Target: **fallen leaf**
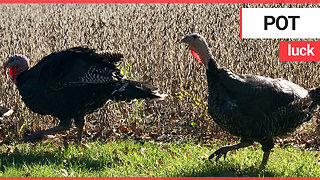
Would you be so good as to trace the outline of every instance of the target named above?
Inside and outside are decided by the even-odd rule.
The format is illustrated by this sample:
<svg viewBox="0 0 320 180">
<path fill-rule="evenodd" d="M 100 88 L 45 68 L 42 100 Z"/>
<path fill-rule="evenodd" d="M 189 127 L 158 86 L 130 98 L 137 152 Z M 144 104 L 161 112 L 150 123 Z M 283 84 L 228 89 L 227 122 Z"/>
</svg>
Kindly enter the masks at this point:
<svg viewBox="0 0 320 180">
<path fill-rule="evenodd" d="M 191 153 L 189 152 L 187 152 L 186 156 L 189 157 L 191 157 Z"/>
<path fill-rule="evenodd" d="M 134 148 L 132 148 L 131 151 L 135 153 L 137 153 L 137 150 Z"/>
<path fill-rule="evenodd" d="M 168 149 L 169 148 L 168 144 L 166 144 L 161 148 L 166 149 Z"/>
<path fill-rule="evenodd" d="M 117 156 L 118 156 L 117 150 L 115 149 L 112 153 Z"/>
<path fill-rule="evenodd" d="M 176 153 L 172 151 L 170 151 L 170 155 L 173 157 L 177 156 L 176 155 Z"/>
<path fill-rule="evenodd" d="M 66 177 L 67 175 L 68 177 L 68 173 L 66 169 L 61 169 L 61 174 Z"/>
<path fill-rule="evenodd" d="M 123 125 L 119 125 L 121 126 L 119 128 L 120 132 L 124 133 L 128 133 L 129 131 L 130 130 Z"/>
<path fill-rule="evenodd" d="M 208 158 L 209 157 L 208 154 L 204 154 L 201 158 L 203 160 Z"/>
<path fill-rule="evenodd" d="M 80 145 L 81 149 L 84 149 L 85 150 L 89 148 L 89 146 L 85 144 L 80 143 L 82 144 Z"/>
<path fill-rule="evenodd" d="M 161 165 L 162 165 L 162 160 L 157 160 L 156 163 L 158 166 Z"/>
</svg>

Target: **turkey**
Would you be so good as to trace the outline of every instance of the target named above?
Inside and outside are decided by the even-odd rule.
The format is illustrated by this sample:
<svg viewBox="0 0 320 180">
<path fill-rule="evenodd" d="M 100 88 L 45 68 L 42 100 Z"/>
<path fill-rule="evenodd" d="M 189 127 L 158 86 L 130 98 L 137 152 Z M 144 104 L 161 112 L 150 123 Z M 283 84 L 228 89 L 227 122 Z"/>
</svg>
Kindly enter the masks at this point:
<svg viewBox="0 0 320 180">
<path fill-rule="evenodd" d="M 13 112 L 13 110 L 7 108 L 0 105 L 0 119 L 4 118 L 3 117 L 11 115 Z"/>
<path fill-rule="evenodd" d="M 70 128 L 72 123 L 73 118 L 77 129 L 77 134 L 76 143 L 81 143 L 85 115 L 93 112 L 104 105 L 107 100 L 124 101 L 128 101 L 136 99 L 162 100 L 168 95 L 164 94 L 159 94 L 158 90 L 150 85 L 140 82 L 123 79 L 123 76 L 114 64 L 123 58 L 123 54 L 113 53 L 98 53 L 94 50 L 86 47 L 75 47 L 62 51 L 53 53 L 45 57 L 41 60 L 33 67 L 29 69 L 29 60 L 25 56 L 18 54 L 9 57 L 8 61 L 3 64 L 5 73 L 9 67 L 11 79 L 16 86 L 26 105 L 29 109 L 39 114 L 46 115 L 51 115 L 59 118 L 60 121 L 58 126 L 45 130 L 36 132 L 24 138 L 23 142 L 31 141 L 42 138 L 43 136 L 64 131 Z"/>
<path fill-rule="evenodd" d="M 307 90 L 289 81 L 280 78 L 276 79 L 255 75 L 251 75 L 247 74 L 241 75 L 234 73 L 227 69 L 220 67 L 213 58 L 210 50 L 203 36 L 195 33 L 184 37 L 181 42 L 186 43 L 195 59 L 204 65 L 206 69 L 209 96 L 208 99 L 208 112 L 215 122 L 223 129 L 241 138 L 240 143 L 234 145 L 222 147 L 209 156 L 209 161 L 216 156 L 216 161 L 223 156 L 225 157 L 228 151 L 234 150 L 250 146 L 255 141 L 261 144 L 264 153 L 260 167 L 263 169 L 267 163 L 271 150 L 274 146 L 273 137 L 282 135 L 295 130 L 298 126 L 312 118 L 312 112 L 318 107 L 320 100 L 320 88 Z"/>
</svg>

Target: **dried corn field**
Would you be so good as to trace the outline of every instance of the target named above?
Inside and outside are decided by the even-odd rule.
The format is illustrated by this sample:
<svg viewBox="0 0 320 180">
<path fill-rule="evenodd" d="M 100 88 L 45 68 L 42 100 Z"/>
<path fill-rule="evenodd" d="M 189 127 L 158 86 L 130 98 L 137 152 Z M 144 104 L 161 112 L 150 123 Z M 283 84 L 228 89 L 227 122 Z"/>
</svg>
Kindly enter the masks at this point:
<svg viewBox="0 0 320 180">
<path fill-rule="evenodd" d="M 105 140 L 129 135 L 138 138 L 151 138 L 162 140 L 212 136 L 216 138 L 232 137 L 221 131 L 213 122 L 206 112 L 207 86 L 204 68 L 194 60 L 180 40 L 184 35 L 194 32 L 198 32 L 207 38 L 213 54 L 218 63 L 238 73 L 249 73 L 272 77 L 281 77 L 308 88 L 320 85 L 320 64 L 312 62 L 278 62 L 278 40 L 239 40 L 239 7 L 314 7 L 320 5 L 264 4 L 166 4 L 0 4 L 0 57 L 2 62 L 6 60 L 10 54 L 20 53 L 26 55 L 31 61 L 31 65 L 35 65 L 41 58 L 55 51 L 81 45 L 85 45 L 100 51 L 104 50 L 123 53 L 125 57 L 119 67 L 128 78 L 147 82 L 159 88 L 161 92 L 169 94 L 168 98 L 161 102 L 149 102 L 115 103 L 111 101 L 95 113 L 87 116 L 86 131 L 87 140 L 92 139 Z M 58 119 L 48 116 L 41 116 L 31 112 L 24 104 L 15 86 L 8 77 L 1 73 L 0 78 L 1 85 L 0 97 L 3 104 L 14 109 L 15 113 L 10 117 L 3 120 L 0 125 L 0 132 L 1 142 L 9 142 L 36 130 L 51 127 L 58 123 Z M 71 130 L 71 138 L 75 130 Z"/>
</svg>

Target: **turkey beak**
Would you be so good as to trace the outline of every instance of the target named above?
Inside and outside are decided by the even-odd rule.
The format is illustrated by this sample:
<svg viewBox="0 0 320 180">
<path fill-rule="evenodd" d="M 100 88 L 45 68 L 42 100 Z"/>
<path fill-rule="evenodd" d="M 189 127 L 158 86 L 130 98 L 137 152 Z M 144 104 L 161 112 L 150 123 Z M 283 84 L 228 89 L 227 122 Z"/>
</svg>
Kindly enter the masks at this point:
<svg viewBox="0 0 320 180">
<path fill-rule="evenodd" d="M 183 38 L 183 40 L 182 38 L 180 42 L 183 43 L 187 43 L 188 41 L 188 37 L 187 36 Z"/>
<path fill-rule="evenodd" d="M 184 38 L 180 40 L 180 43 L 185 43 L 189 46 L 186 47 L 186 50 L 190 50 L 190 47 L 188 43 L 188 37 L 184 37 Z"/>
<path fill-rule="evenodd" d="M 4 71 L 4 75 L 6 75 L 6 71 L 8 66 L 8 61 L 3 64 Z"/>
</svg>

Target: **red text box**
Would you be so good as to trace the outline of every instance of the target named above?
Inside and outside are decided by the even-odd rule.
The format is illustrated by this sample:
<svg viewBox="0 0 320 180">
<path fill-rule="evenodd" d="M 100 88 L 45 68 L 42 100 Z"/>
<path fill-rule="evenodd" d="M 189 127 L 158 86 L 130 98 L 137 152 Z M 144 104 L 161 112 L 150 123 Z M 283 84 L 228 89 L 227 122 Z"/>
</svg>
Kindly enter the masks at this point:
<svg viewBox="0 0 320 180">
<path fill-rule="evenodd" d="M 280 41 L 279 44 L 279 61 L 320 61 L 320 41 Z"/>
</svg>

